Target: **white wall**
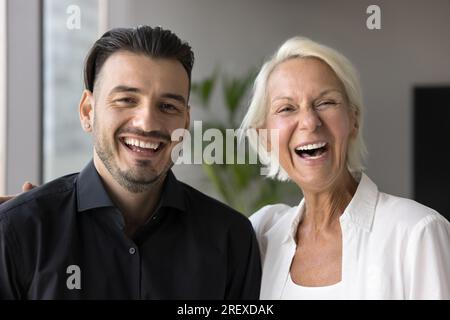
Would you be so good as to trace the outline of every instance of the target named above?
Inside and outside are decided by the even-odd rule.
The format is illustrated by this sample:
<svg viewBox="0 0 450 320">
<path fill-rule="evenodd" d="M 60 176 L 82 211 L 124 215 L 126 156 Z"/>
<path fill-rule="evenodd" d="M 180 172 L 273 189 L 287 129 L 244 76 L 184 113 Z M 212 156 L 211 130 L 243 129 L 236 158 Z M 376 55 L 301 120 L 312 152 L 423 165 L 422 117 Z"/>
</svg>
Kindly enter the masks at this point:
<svg viewBox="0 0 450 320">
<path fill-rule="evenodd" d="M 335 48 L 345 54 L 356 66 L 360 73 L 365 95 L 366 111 L 366 124 L 364 133 L 370 155 L 368 165 L 368 172 L 383 191 L 403 196 L 412 196 L 412 177 L 412 87 L 418 84 L 450 84 L 450 21 L 448 17 L 450 10 L 450 0 L 421 1 L 417 0 L 375 1 L 358 0 L 348 1 L 312 1 L 234 0 L 222 1 L 200 0 L 138 0 L 130 1 L 110 0 L 110 26 L 134 26 L 140 24 L 159 25 L 172 30 L 192 45 L 196 54 L 196 63 L 193 76 L 195 80 L 209 75 L 217 65 L 232 73 L 239 74 L 253 66 L 259 65 L 262 59 L 272 54 L 283 41 L 294 35 L 304 35 Z M 376 2 L 382 9 L 382 30 L 373 31 L 366 29 L 366 8 Z M 199 167 L 194 169 L 177 169 L 178 176 L 203 190 Z M 194 106 L 193 120 L 202 116 Z"/>
</svg>

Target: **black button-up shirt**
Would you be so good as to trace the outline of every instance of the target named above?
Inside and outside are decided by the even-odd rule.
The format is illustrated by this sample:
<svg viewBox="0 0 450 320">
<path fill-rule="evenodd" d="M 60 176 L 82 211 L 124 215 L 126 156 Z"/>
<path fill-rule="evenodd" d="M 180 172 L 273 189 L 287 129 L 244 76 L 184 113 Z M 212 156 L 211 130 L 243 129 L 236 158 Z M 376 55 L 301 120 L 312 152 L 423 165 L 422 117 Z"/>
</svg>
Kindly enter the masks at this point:
<svg viewBox="0 0 450 320">
<path fill-rule="evenodd" d="M 92 161 L 80 173 L 64 176 L 30 191 L 0 205 L 0 299 L 7 299 L 257 299 L 259 294 L 261 271 L 257 242 L 251 225 L 247 218 L 223 204 L 178 181 L 170 170 L 165 180 L 160 201 L 152 217 L 131 239 L 124 234 L 124 217 L 108 196 Z"/>
</svg>

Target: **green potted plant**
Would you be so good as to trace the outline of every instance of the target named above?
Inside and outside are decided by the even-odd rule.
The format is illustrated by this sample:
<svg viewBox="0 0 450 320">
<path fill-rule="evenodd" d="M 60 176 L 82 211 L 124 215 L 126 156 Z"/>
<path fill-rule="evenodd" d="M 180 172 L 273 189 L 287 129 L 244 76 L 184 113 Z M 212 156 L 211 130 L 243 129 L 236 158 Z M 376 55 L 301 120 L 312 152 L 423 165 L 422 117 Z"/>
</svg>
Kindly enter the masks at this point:
<svg viewBox="0 0 450 320">
<path fill-rule="evenodd" d="M 295 194 L 295 190 L 290 183 L 280 182 L 266 178 L 260 174 L 260 165 L 250 164 L 237 164 L 235 160 L 233 164 L 224 164 L 228 153 L 225 144 L 222 151 L 223 164 L 202 164 L 202 168 L 223 201 L 237 210 L 248 216 L 263 206 L 272 203 L 284 202 Z M 211 120 L 203 124 L 203 130 L 215 128 L 221 131 L 223 137 L 227 136 L 225 129 L 237 129 L 242 119 L 238 118 L 246 111 L 248 95 L 256 74 L 253 69 L 241 77 L 231 77 L 227 75 L 220 76 L 217 70 L 210 76 L 192 84 L 192 93 L 193 97 L 202 109 L 209 114 Z M 226 113 L 226 117 L 217 117 L 211 107 L 213 92 L 219 88 L 219 80 L 221 80 L 221 97 L 224 103 Z M 236 160 L 235 154 L 227 156 Z M 247 160 L 249 150 L 247 146 L 246 151 Z M 235 137 L 234 142 L 237 146 L 237 138 Z"/>
</svg>

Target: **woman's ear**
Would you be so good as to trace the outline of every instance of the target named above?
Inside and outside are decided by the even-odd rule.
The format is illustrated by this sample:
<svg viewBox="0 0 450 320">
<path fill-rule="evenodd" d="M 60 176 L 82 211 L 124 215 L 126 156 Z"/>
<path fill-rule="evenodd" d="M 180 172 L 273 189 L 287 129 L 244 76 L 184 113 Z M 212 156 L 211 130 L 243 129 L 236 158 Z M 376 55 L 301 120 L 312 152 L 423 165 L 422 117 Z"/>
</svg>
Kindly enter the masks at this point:
<svg viewBox="0 0 450 320">
<path fill-rule="evenodd" d="M 350 116 L 351 130 L 350 135 L 352 138 L 356 138 L 357 134 L 358 136 L 359 128 L 359 113 L 357 110 L 354 110 L 350 111 Z"/>
<path fill-rule="evenodd" d="M 79 114 L 81 125 L 84 131 L 87 132 L 92 132 L 93 124 L 94 119 L 93 118 L 94 112 L 93 114 L 95 101 L 92 92 L 88 90 L 84 90 L 79 104 Z"/>
<path fill-rule="evenodd" d="M 271 140 L 273 137 L 269 129 L 265 128 L 256 128 L 257 133 L 257 137 L 259 141 L 262 145 L 265 148 L 266 152 L 271 152 L 272 148 L 272 142 Z"/>
</svg>

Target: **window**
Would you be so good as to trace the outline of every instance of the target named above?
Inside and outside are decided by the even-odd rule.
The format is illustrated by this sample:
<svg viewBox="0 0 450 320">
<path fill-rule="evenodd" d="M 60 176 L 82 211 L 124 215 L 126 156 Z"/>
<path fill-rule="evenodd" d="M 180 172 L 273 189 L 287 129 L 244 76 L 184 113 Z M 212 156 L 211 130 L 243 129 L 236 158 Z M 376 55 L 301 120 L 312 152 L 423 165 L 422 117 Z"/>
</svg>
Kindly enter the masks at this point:
<svg viewBox="0 0 450 320">
<path fill-rule="evenodd" d="M 106 1 L 80 0 L 45 0 L 43 14 L 43 33 L 44 37 L 43 56 L 44 63 L 43 72 L 44 105 L 43 128 L 43 178 L 44 182 L 69 173 L 80 171 L 92 155 L 92 145 L 89 136 L 82 131 L 79 120 L 78 111 L 78 106 L 83 88 L 83 65 L 86 54 L 100 33 L 104 31 L 106 5 Z"/>
</svg>

